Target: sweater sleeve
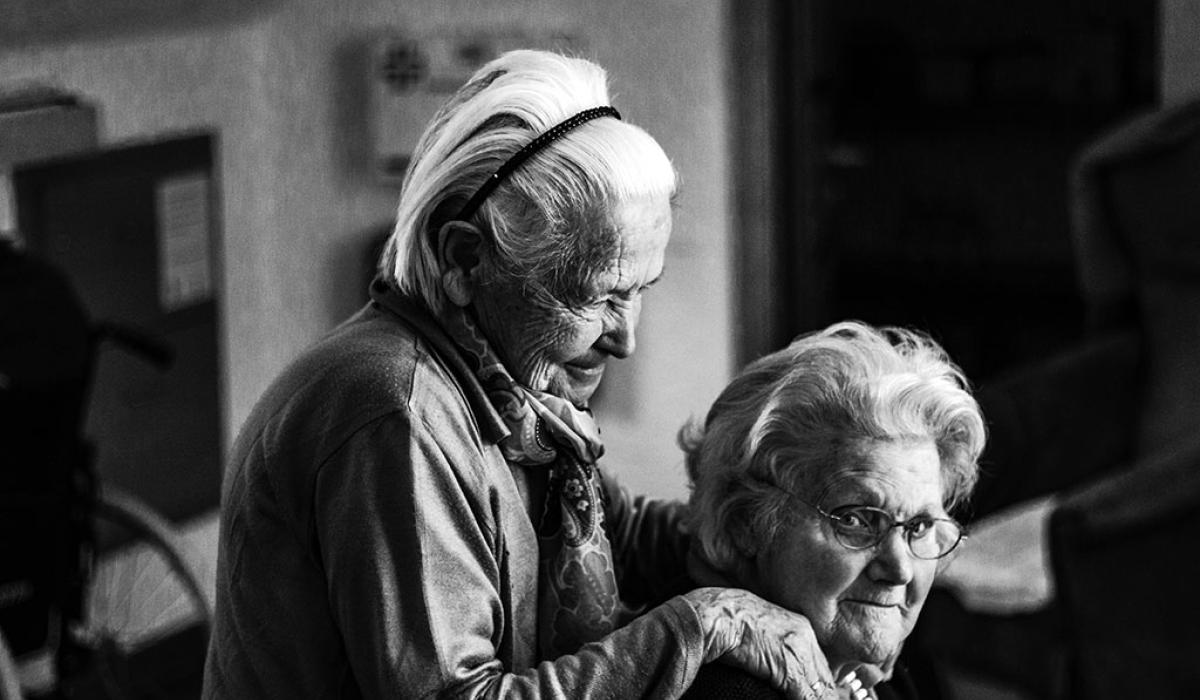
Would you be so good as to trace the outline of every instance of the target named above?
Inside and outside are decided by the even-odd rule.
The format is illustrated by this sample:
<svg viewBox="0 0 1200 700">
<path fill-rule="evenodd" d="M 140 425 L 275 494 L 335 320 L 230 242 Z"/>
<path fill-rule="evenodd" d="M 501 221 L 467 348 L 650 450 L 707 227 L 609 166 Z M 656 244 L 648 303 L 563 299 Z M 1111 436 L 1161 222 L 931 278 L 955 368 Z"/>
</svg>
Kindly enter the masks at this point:
<svg viewBox="0 0 1200 700">
<path fill-rule="evenodd" d="M 512 622 L 505 619 L 504 582 L 506 549 L 494 515 L 493 491 L 471 481 L 470 449 L 454 452 L 439 444 L 437 431 L 402 412 L 395 412 L 358 430 L 321 468 L 315 485 L 314 534 L 326 580 L 330 607 L 341 635 L 354 683 L 366 698 L 423 697 L 504 698 L 677 697 L 690 683 L 703 657 L 703 637 L 698 618 L 686 600 L 671 599 L 601 640 L 567 656 L 523 669 L 504 668 L 499 651 Z"/>
</svg>

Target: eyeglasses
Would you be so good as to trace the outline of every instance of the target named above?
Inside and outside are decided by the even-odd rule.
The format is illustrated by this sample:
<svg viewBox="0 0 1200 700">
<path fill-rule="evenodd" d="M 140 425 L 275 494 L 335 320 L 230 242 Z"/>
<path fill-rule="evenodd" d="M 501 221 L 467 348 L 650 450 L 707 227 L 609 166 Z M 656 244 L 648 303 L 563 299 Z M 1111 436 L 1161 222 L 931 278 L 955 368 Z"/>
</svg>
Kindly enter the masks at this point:
<svg viewBox="0 0 1200 700">
<path fill-rule="evenodd" d="M 849 549 L 862 550 L 878 546 L 893 528 L 902 528 L 906 543 L 914 557 L 925 560 L 935 560 L 944 557 L 954 550 L 966 536 L 964 528 L 953 519 L 921 515 L 899 522 L 886 511 L 874 507 L 855 505 L 843 506 L 828 512 L 815 505 L 796 497 L 803 503 L 814 509 L 829 522 L 838 542 Z"/>
</svg>

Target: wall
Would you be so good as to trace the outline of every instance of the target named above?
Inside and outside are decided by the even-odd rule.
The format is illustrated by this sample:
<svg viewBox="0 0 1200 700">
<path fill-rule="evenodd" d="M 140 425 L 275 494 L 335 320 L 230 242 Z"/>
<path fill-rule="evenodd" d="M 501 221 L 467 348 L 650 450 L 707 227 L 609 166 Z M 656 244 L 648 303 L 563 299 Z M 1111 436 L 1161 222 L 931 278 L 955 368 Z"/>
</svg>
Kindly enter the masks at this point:
<svg viewBox="0 0 1200 700">
<path fill-rule="evenodd" d="M 1164 105 L 1173 105 L 1187 100 L 1200 98 L 1200 9 L 1200 3 L 1195 0 L 1160 0 L 1160 12 L 1162 19 L 1161 90 Z"/>
<path fill-rule="evenodd" d="M 16 43 L 0 32 L 0 75 L 4 82 L 29 78 L 52 81 L 99 104 L 103 142 L 142 140 L 174 131 L 211 127 L 219 132 L 223 206 L 222 258 L 226 427 L 232 436 L 267 383 L 298 351 L 354 309 L 361 298 L 363 260 L 368 237 L 391 217 L 393 189 L 373 182 L 359 164 L 365 149 L 363 130 L 365 95 L 360 56 L 364 40 L 389 26 L 417 36 L 432 31 L 518 25 L 577 31 L 585 53 L 608 68 L 620 109 L 659 138 L 681 172 L 685 190 L 667 263 L 667 275 L 648 301 L 635 358 L 612 370 L 600 413 L 609 442 L 609 461 L 636 490 L 668 495 L 683 494 L 683 479 L 672 435 L 688 414 L 702 411 L 728 377 L 731 363 L 728 269 L 728 198 L 726 176 L 723 4 L 680 0 L 592 2 L 445 0 L 322 2 L 315 0 L 281 0 L 261 4 L 258 12 L 124 32 L 114 25 L 90 35 L 69 21 L 69 39 Z M 108 0 L 115 13 L 141 0 Z"/>
</svg>

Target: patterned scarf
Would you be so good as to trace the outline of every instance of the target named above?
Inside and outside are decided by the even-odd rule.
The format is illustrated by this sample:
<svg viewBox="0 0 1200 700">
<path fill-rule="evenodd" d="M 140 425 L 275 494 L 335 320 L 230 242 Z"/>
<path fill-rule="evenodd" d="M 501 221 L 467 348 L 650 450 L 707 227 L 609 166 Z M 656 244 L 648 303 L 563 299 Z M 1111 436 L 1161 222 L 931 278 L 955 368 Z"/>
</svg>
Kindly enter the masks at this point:
<svg viewBox="0 0 1200 700">
<path fill-rule="evenodd" d="M 620 608 L 610 542 L 604 529 L 600 476 L 594 464 L 604 452 L 597 425 L 589 411 L 579 409 L 566 400 L 518 385 L 496 355 L 485 337 L 463 309 L 452 307 L 440 318 L 445 330 L 455 340 L 493 405 L 512 433 L 500 445 L 507 460 L 521 466 L 546 466 L 550 471 L 543 517 L 539 526 L 539 651 L 545 660 L 576 652 L 582 645 L 605 636 L 617 627 Z"/>
</svg>

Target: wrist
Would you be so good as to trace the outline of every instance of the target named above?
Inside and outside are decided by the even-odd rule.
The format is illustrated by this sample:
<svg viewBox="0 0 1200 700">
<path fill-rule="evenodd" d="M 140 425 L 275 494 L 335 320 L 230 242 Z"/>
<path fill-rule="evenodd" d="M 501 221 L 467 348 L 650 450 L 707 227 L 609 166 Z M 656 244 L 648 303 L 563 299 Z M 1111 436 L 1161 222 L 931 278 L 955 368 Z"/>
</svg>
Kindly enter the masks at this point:
<svg viewBox="0 0 1200 700">
<path fill-rule="evenodd" d="M 695 613 L 699 624 L 703 641 L 704 663 L 709 663 L 715 661 L 740 645 L 744 626 L 739 624 L 736 606 L 732 604 L 733 589 L 714 587 L 693 589 L 682 596 Z"/>
</svg>

